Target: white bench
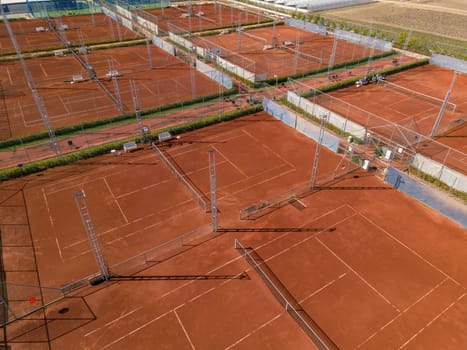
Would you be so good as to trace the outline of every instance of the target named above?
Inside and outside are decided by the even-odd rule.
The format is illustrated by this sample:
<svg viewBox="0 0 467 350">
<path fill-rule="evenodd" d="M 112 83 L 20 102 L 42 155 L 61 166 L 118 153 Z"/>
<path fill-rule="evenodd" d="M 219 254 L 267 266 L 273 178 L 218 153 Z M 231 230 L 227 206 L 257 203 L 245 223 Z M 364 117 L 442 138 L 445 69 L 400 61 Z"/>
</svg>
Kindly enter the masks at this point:
<svg viewBox="0 0 467 350">
<path fill-rule="evenodd" d="M 158 140 L 161 142 L 169 140 L 172 138 L 172 134 L 171 136 L 170 132 L 166 131 L 167 132 L 163 132 L 159 134 L 158 135 Z"/>
<path fill-rule="evenodd" d="M 124 144 L 123 147 L 124 152 L 130 152 L 138 149 L 136 142 L 132 141 Z"/>
</svg>

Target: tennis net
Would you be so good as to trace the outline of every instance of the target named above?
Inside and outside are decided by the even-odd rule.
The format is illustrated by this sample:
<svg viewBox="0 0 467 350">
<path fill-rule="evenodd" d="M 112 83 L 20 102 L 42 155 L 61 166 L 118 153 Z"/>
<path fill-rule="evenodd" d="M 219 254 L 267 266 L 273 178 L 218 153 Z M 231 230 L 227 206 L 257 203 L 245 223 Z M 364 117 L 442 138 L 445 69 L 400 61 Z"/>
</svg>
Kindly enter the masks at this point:
<svg viewBox="0 0 467 350">
<path fill-rule="evenodd" d="M 282 287 L 282 289 L 273 281 L 274 277 L 269 277 L 266 271 L 267 267 L 263 261 L 259 261 L 258 257 L 253 256 L 255 252 L 250 248 L 245 248 L 236 238 L 234 241 L 234 248 L 237 249 L 246 260 L 256 271 L 263 280 L 279 302 L 305 332 L 316 346 L 321 350 L 338 350 L 337 346 L 311 318 L 300 306 L 290 293 Z"/>
<path fill-rule="evenodd" d="M 180 172 L 170 161 L 165 155 L 159 147 L 153 142 L 152 144 L 152 148 L 159 157 L 168 168 L 175 176 L 185 187 L 195 198 L 199 204 L 203 209 L 206 213 L 208 207 L 205 200 L 202 197 L 185 178 Z"/>
</svg>

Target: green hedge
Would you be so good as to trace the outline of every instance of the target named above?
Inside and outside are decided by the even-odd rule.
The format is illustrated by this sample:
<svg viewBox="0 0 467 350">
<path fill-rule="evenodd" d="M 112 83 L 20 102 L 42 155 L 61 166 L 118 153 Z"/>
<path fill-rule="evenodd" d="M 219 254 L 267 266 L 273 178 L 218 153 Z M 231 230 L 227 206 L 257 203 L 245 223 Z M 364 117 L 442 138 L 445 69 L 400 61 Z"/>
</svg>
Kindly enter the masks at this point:
<svg viewBox="0 0 467 350">
<path fill-rule="evenodd" d="M 110 118 L 100 119 L 85 122 L 69 126 L 60 127 L 54 130 L 55 134 L 57 137 L 70 135 L 87 130 L 107 126 L 112 123 L 116 123 L 133 120 L 136 118 L 135 113 L 127 113 Z M 205 101 L 216 100 L 219 96 L 218 93 L 192 99 L 173 103 L 162 106 L 141 111 L 140 115 L 143 119 L 147 119 L 155 114 L 196 104 Z M 0 150 L 3 149 L 16 146 L 23 146 L 28 143 L 43 141 L 47 141 L 49 137 L 47 131 L 28 135 L 17 138 L 11 138 L 0 142 Z M 230 96 L 237 93 L 237 88 L 235 87 L 225 92 L 224 91 L 224 96 Z"/>
<path fill-rule="evenodd" d="M 70 164 L 77 161 L 90 158 L 110 152 L 110 150 L 122 148 L 123 144 L 129 141 L 141 142 L 140 138 L 136 137 L 121 140 L 112 142 L 92 147 L 50 158 L 31 162 L 22 165 L 0 170 L 0 180 L 4 181 L 10 179 L 19 177 L 43 171 L 49 168 Z M 174 126 L 165 128 L 155 131 L 150 134 L 150 138 L 155 139 L 160 132 L 168 131 L 174 135 L 179 134 L 222 122 L 230 120 L 249 114 L 263 110 L 261 105 L 255 105 L 245 109 L 232 111 L 228 112 L 223 115 L 216 115 Z"/>
</svg>

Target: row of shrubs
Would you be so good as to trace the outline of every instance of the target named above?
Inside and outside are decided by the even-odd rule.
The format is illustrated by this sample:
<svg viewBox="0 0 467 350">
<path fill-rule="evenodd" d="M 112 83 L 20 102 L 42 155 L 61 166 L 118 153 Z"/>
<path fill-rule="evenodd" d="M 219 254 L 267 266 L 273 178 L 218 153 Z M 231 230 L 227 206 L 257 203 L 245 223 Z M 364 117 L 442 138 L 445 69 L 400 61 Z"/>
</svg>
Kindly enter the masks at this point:
<svg viewBox="0 0 467 350">
<path fill-rule="evenodd" d="M 6 180 L 31 174 L 40 172 L 50 168 L 70 164 L 77 161 L 90 158 L 110 152 L 113 149 L 121 149 L 124 143 L 131 141 L 141 142 L 140 138 L 134 137 L 127 139 L 111 142 L 101 145 L 95 146 L 46 159 L 35 161 L 18 166 L 0 170 L 0 180 Z M 157 130 L 148 135 L 150 139 L 156 139 L 158 134 L 165 131 L 169 131 L 172 135 L 176 135 L 225 121 L 231 120 L 247 114 L 254 113 L 262 110 L 262 105 L 253 105 L 246 109 L 235 110 L 219 115 L 215 115 L 178 125 Z"/>
<path fill-rule="evenodd" d="M 134 120 L 136 117 L 134 112 L 130 113 L 122 114 L 111 118 L 99 119 L 85 122 L 78 124 L 56 128 L 54 132 L 57 137 L 69 136 L 76 133 L 107 126 L 111 123 L 116 123 Z M 176 102 L 159 107 L 151 108 L 140 112 L 141 118 L 148 118 L 154 116 L 154 114 L 168 111 L 216 99 L 220 96 L 217 93 L 188 100 Z M 41 132 L 17 138 L 11 138 L 0 142 L 0 150 L 3 149 L 16 146 L 22 146 L 28 143 L 44 141 L 48 140 L 49 137 L 48 132 Z M 230 96 L 237 93 L 237 88 L 233 87 L 232 89 L 224 92 L 224 96 Z"/>
</svg>

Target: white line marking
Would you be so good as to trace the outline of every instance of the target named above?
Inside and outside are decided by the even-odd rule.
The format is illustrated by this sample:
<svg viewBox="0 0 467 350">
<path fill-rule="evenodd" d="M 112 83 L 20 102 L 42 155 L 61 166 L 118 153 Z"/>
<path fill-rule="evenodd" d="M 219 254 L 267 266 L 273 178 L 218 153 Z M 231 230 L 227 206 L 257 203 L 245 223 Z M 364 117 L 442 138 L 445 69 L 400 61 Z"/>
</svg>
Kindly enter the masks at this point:
<svg viewBox="0 0 467 350">
<path fill-rule="evenodd" d="M 42 190 L 45 206 L 48 213 L 48 217 L 51 225 L 51 228 L 55 238 L 55 240 L 60 257 L 63 263 L 63 261 L 64 261 L 62 252 L 58 238 L 55 228 L 55 227 L 50 210 L 48 203 L 47 196 L 44 188 L 42 187 L 41 191 Z"/>
<path fill-rule="evenodd" d="M 440 282 L 413 303 L 410 305 L 399 314 L 395 317 L 382 326 L 361 343 L 357 346 L 357 349 L 364 345 L 365 344 L 373 338 L 381 331 L 387 327 L 394 322 L 410 309 L 424 299 L 442 284 L 449 279 L 445 278 L 444 280 Z"/>
<path fill-rule="evenodd" d="M 242 130 L 242 131 L 253 139 L 257 141 L 261 146 L 273 154 L 278 158 L 280 159 L 286 164 L 295 169 L 296 169 L 296 166 L 288 161 L 288 160 L 284 158 L 276 152 L 273 150 L 266 144 L 262 142 L 247 131 L 243 129 Z"/>
<path fill-rule="evenodd" d="M 104 182 L 110 193 L 121 213 L 125 221 L 125 223 L 129 223 L 129 222 L 120 205 L 118 202 L 117 198 L 114 195 L 105 177 L 103 177 Z"/>
<path fill-rule="evenodd" d="M 348 274 L 345 272 L 333 280 L 327 283 L 298 302 L 301 304 L 318 293 L 325 289 L 336 282 Z"/>
<path fill-rule="evenodd" d="M 132 314 L 142 308 L 140 307 L 126 313 L 115 319 L 111 321 L 106 323 L 102 326 L 91 331 L 85 334 L 84 337 L 86 337 L 93 334 L 98 331 L 100 331 L 104 328 L 108 326 L 112 325 L 122 319 Z"/>
<path fill-rule="evenodd" d="M 242 175 L 246 178 L 248 178 L 248 175 L 246 174 L 236 165 L 226 156 L 217 148 L 213 145 L 212 148 L 224 158 L 228 163 L 232 165 L 232 167 L 236 170 Z"/>
<path fill-rule="evenodd" d="M 180 325 L 188 340 L 193 350 L 195 350 L 195 348 L 188 334 L 188 333 L 183 325 L 183 324 L 179 316 L 176 311 L 175 309 L 174 311 L 173 311 L 178 320 Z"/>
<path fill-rule="evenodd" d="M 249 337 L 277 319 L 282 316 L 282 313 L 275 316 L 271 319 L 267 321 L 252 331 L 248 333 L 243 337 L 238 340 L 224 349 L 224 350 L 228 350 L 232 348 L 243 341 L 247 338 Z"/>
<path fill-rule="evenodd" d="M 10 84 L 11 85 L 13 85 L 13 81 L 11 76 L 10 71 L 8 67 L 6 67 L 6 70 Z"/>
<path fill-rule="evenodd" d="M 464 297 L 467 293 L 464 293 L 458 298 L 454 301 L 448 306 L 440 313 L 434 318 L 429 322 L 415 334 L 403 344 L 398 349 L 402 349 L 420 334 L 428 327 L 433 323 L 445 313 L 453 306 Z"/>
<path fill-rule="evenodd" d="M 103 347 L 102 346 L 102 350 L 108 348 L 116 343 L 137 332 L 145 327 L 150 324 L 156 321 L 187 304 L 189 302 L 198 299 L 199 296 L 195 296 L 189 301 L 183 303 L 175 307 L 171 310 L 141 325 L 125 335 L 120 337 L 112 342 Z M 160 295 L 158 299 L 162 299 L 196 282 L 194 279 L 190 281 L 177 287 L 161 295 Z M 242 255 L 239 255 L 209 271 L 205 274 L 210 274 L 215 272 L 236 261 L 244 259 Z M 290 234 L 289 231 L 278 236 L 273 239 L 266 242 L 256 247 L 257 250 L 269 245 L 285 236 Z M 217 286 L 201 293 L 203 296 L 210 292 L 226 284 L 231 282 L 233 280 L 228 280 L 223 282 Z M 313 221 L 317 220 L 336 211 L 345 206 L 350 207 L 347 205 L 343 205 L 317 217 Z M 243 272 L 251 271 L 255 271 L 252 267 Z M 354 210 L 353 208 L 350 209 Z"/>
<path fill-rule="evenodd" d="M 436 270 L 446 277 L 450 279 L 455 283 L 460 286 L 462 285 L 453 278 L 433 264 L 423 257 L 421 255 L 398 239 L 380 226 L 378 225 L 370 219 L 363 214 L 359 213 L 360 216 L 385 233 L 391 238 L 398 243 L 404 247 L 422 260 Z"/>
<path fill-rule="evenodd" d="M 369 287 L 382 298 L 385 302 L 391 306 L 398 312 L 400 312 L 400 310 L 394 305 L 382 294 L 374 287 L 367 281 L 355 270 L 341 258 L 316 236 L 314 238 L 320 243 L 332 254 L 342 263 L 350 270 L 359 278 Z M 359 213 L 355 214 L 356 215 Z"/>
<path fill-rule="evenodd" d="M 173 310 L 170 310 L 166 312 L 151 320 L 136 328 L 130 332 L 120 337 L 108 344 L 101 348 L 101 350 L 103 350 L 117 343 L 131 335 L 137 332 L 148 325 L 164 317 L 173 312 Z"/>
</svg>

